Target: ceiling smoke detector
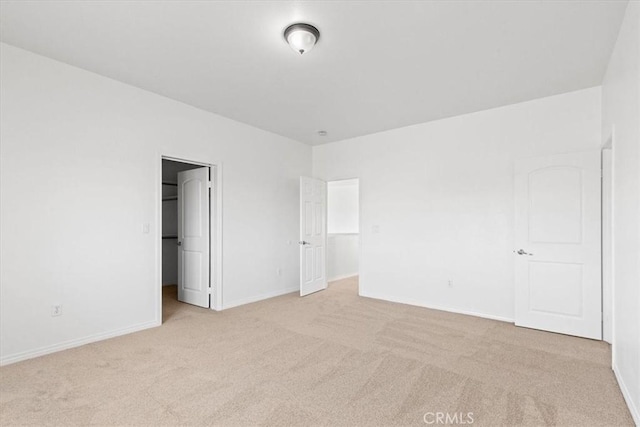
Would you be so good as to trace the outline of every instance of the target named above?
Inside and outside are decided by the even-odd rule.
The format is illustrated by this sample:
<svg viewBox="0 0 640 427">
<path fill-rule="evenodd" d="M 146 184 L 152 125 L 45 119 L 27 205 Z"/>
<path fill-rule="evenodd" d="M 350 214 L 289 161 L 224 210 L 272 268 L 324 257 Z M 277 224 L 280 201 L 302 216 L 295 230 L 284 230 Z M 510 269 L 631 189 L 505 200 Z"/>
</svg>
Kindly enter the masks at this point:
<svg viewBox="0 0 640 427">
<path fill-rule="evenodd" d="M 314 47 L 318 40 L 320 35 L 319 30 L 315 27 L 309 24 L 303 23 L 295 23 L 286 28 L 284 32 L 284 38 L 293 50 L 301 54 L 301 55 L 309 51 Z"/>
</svg>

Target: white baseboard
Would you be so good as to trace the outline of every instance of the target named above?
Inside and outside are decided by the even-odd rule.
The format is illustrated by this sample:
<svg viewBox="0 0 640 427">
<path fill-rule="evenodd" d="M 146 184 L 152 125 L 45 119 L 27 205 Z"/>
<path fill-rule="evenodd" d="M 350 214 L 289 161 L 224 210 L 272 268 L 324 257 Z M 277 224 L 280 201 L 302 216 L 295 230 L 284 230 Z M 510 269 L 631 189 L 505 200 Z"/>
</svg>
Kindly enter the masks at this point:
<svg viewBox="0 0 640 427">
<path fill-rule="evenodd" d="M 624 381 L 620 375 L 618 370 L 615 364 L 613 364 L 612 368 L 617 381 L 622 393 L 636 426 L 640 426 L 640 408 L 636 405 L 630 392 Z"/>
<path fill-rule="evenodd" d="M 153 320 L 155 321 L 146 322 L 128 327 L 112 331 L 97 334 L 56 344 L 22 352 L 7 356 L 0 359 L 0 366 L 8 365 L 29 359 L 81 346 L 87 344 L 147 329 L 160 326 L 162 321 Z"/>
<path fill-rule="evenodd" d="M 506 317 L 458 309 L 434 305 L 406 298 L 378 294 L 374 293 L 364 292 L 361 290 L 359 293 L 360 296 L 365 297 L 382 300 L 398 303 L 421 307 L 454 313 L 490 319 L 510 323 L 514 323 L 514 319 Z"/>
<path fill-rule="evenodd" d="M 263 300 L 299 291 L 299 287 L 296 286 L 262 294 L 229 302 L 223 302 L 223 310 Z"/>
<path fill-rule="evenodd" d="M 358 273 L 354 273 L 350 274 L 342 275 L 327 279 L 328 282 L 331 282 L 341 280 L 358 276 Z"/>
</svg>

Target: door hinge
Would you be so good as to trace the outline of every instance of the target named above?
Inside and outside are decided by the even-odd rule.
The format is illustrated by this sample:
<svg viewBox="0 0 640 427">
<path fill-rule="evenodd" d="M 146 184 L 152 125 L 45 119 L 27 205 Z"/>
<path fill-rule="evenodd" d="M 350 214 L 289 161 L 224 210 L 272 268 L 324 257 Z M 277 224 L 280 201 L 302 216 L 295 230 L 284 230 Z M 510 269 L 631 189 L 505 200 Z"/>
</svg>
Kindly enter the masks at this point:
<svg viewBox="0 0 640 427">
<path fill-rule="evenodd" d="M 214 288 L 210 287 L 208 289 L 208 293 L 210 296 L 213 292 L 213 289 Z"/>
<path fill-rule="evenodd" d="M 212 181 L 208 181 L 207 186 L 208 188 L 212 188 Z"/>
</svg>

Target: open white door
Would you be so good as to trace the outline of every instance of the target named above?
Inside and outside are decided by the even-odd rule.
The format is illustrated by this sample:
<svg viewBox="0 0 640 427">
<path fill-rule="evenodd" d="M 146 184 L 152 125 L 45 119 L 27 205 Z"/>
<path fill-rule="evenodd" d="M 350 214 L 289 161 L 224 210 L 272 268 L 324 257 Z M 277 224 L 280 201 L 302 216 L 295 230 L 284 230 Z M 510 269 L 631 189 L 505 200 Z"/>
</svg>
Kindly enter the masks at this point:
<svg viewBox="0 0 640 427">
<path fill-rule="evenodd" d="M 326 269 L 326 199 L 327 189 L 326 182 L 314 178 L 300 177 L 300 184 L 300 295 L 302 296 L 325 289 L 327 288 Z"/>
<path fill-rule="evenodd" d="M 210 274 L 210 246 L 209 181 L 209 167 L 178 172 L 178 300 L 184 302 L 202 307 L 209 308 L 210 304 L 209 292 Z"/>
<path fill-rule="evenodd" d="M 528 159 L 516 163 L 516 214 L 515 218 L 516 236 L 515 260 L 516 282 L 515 325 L 595 339 L 602 339 L 601 307 L 601 192 L 600 151 L 592 151 Z"/>
</svg>

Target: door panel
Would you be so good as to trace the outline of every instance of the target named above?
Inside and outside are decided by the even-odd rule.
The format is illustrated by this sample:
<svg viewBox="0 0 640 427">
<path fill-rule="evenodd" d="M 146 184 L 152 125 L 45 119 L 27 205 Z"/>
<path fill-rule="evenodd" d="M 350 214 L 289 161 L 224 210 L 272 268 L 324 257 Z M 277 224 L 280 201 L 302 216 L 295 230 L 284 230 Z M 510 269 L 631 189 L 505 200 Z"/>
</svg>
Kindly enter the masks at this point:
<svg viewBox="0 0 640 427">
<path fill-rule="evenodd" d="M 305 177 L 301 177 L 300 182 L 300 284 L 300 292 L 302 296 L 327 288 L 325 257 L 326 253 L 326 182 L 319 180 Z"/>
<path fill-rule="evenodd" d="M 209 204 L 209 167 L 204 167 L 178 173 L 178 297 L 180 301 L 203 307 L 209 308 L 210 259 Z"/>
<path fill-rule="evenodd" d="M 530 261 L 529 266 L 530 311 L 535 312 L 577 317 L 581 316 L 583 312 L 582 297 L 574 298 L 582 295 L 583 275 L 583 265 L 575 263 L 564 263 L 538 262 Z"/>
<path fill-rule="evenodd" d="M 305 275 L 303 279 L 303 283 L 309 283 L 313 281 L 313 263 L 314 259 L 313 258 L 314 252 L 313 248 L 303 248 L 305 259 L 304 263 L 305 265 L 304 272 L 305 270 Z"/>
<path fill-rule="evenodd" d="M 321 280 L 324 275 L 324 264 L 325 266 L 324 258 L 325 246 L 315 248 L 315 252 L 314 256 L 315 262 L 315 267 L 314 269 L 315 273 L 314 280 Z"/>
<path fill-rule="evenodd" d="M 516 252 L 515 256 L 516 284 L 516 306 L 515 315 L 516 325 L 596 339 L 601 339 L 601 302 L 600 215 L 600 151 L 592 151 L 521 160 L 516 165 Z"/>
<path fill-rule="evenodd" d="M 203 283 L 201 274 L 202 270 L 202 257 L 201 253 L 197 252 L 182 250 L 183 262 L 183 289 L 193 291 L 201 291 Z"/>
<path fill-rule="evenodd" d="M 182 186 L 182 195 L 183 193 L 182 205 L 187 209 L 182 209 L 183 217 L 184 233 L 185 237 L 190 237 L 197 238 L 202 237 L 202 227 L 203 223 L 201 201 L 203 193 L 203 183 L 198 179 L 187 179 Z"/>
<path fill-rule="evenodd" d="M 314 216 L 313 218 L 312 206 L 312 202 L 310 201 L 305 201 L 304 203 L 305 208 L 304 229 L 304 236 L 311 236 L 313 232 L 312 231 Z"/>
<path fill-rule="evenodd" d="M 530 174 L 529 191 L 530 206 L 529 225 L 530 241 L 538 243 L 581 243 L 582 225 L 582 170 L 574 167 L 551 167 L 538 170 Z"/>
</svg>

